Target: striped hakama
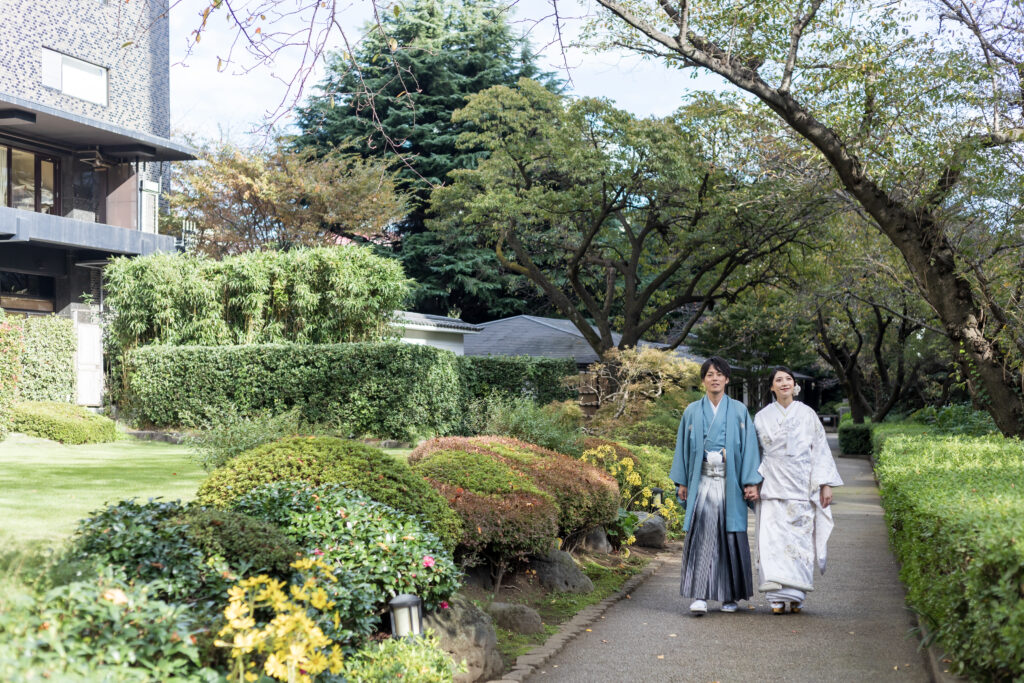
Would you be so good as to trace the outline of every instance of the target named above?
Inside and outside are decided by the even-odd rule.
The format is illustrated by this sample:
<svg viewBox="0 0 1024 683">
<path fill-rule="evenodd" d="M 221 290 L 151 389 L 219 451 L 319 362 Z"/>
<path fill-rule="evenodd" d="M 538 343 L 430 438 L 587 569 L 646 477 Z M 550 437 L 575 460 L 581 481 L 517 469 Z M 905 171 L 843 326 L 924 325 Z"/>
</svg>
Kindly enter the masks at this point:
<svg viewBox="0 0 1024 683">
<path fill-rule="evenodd" d="M 725 512 L 725 465 L 704 462 L 690 529 L 686 536 L 683 554 L 683 568 L 680 592 L 683 597 L 724 602 L 734 602 L 750 598 L 753 593 L 751 562 L 748 539 L 746 532 L 727 532 Z"/>
</svg>

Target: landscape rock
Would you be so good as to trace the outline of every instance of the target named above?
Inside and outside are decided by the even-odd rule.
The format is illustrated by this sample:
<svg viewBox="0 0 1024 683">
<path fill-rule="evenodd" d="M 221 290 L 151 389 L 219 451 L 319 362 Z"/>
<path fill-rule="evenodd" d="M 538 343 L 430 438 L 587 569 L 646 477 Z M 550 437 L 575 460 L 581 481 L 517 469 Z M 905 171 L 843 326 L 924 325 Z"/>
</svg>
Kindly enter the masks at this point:
<svg viewBox="0 0 1024 683">
<path fill-rule="evenodd" d="M 542 619 L 537 611 L 526 605 L 498 602 L 494 602 L 488 606 L 487 611 L 497 625 L 505 629 L 522 634 L 534 634 L 543 632 Z"/>
<path fill-rule="evenodd" d="M 449 609 L 440 609 L 424 617 L 424 627 L 433 630 L 439 638 L 441 646 L 457 662 L 466 660 L 467 672 L 455 676 L 454 683 L 473 683 L 497 678 L 503 672 L 503 663 L 497 647 L 497 638 L 491 617 L 481 610 L 467 598 L 455 594 L 449 601 Z"/>
<path fill-rule="evenodd" d="M 599 526 L 591 530 L 584 538 L 581 545 L 585 549 L 592 552 L 603 553 L 610 553 L 614 550 L 608 539 L 606 531 L 603 527 Z"/>
<path fill-rule="evenodd" d="M 546 557 L 533 557 L 530 564 L 536 572 L 539 582 L 545 589 L 559 592 L 582 593 L 591 593 L 594 588 L 592 581 L 582 571 L 569 553 L 553 549 Z"/>
<path fill-rule="evenodd" d="M 635 512 L 640 523 L 634 532 L 635 541 L 635 545 L 643 547 L 658 548 L 664 548 L 667 540 L 667 529 L 665 521 L 661 516 L 644 512 Z"/>
</svg>

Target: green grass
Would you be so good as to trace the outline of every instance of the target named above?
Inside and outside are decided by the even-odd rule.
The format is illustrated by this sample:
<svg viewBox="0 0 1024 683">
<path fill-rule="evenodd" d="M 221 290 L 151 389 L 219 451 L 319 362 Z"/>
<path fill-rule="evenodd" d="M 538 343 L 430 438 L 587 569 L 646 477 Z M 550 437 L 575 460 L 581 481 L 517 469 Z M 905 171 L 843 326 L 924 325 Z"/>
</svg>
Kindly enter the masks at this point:
<svg viewBox="0 0 1024 683">
<path fill-rule="evenodd" d="M 71 536 L 78 520 L 108 503 L 134 497 L 145 500 L 151 497 L 188 500 L 192 499 L 205 473 L 189 459 L 189 450 L 184 446 L 130 439 L 114 443 L 71 446 L 19 434 L 11 434 L 0 446 L 0 542 L 22 544 L 53 544 Z"/>
</svg>

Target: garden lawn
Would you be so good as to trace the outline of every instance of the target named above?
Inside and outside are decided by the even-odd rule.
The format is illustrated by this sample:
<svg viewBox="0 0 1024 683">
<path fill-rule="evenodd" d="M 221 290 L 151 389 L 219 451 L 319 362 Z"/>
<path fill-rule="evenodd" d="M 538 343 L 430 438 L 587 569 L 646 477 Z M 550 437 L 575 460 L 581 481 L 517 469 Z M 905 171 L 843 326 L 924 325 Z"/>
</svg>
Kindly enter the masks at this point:
<svg viewBox="0 0 1024 683">
<path fill-rule="evenodd" d="M 189 450 L 184 446 L 130 439 L 114 443 L 71 446 L 19 434 L 11 434 L 0 446 L 0 543 L 56 543 L 71 535 L 79 519 L 110 502 L 136 497 L 143 501 L 152 497 L 161 497 L 167 500 L 192 499 L 205 473 L 189 459 Z"/>
</svg>

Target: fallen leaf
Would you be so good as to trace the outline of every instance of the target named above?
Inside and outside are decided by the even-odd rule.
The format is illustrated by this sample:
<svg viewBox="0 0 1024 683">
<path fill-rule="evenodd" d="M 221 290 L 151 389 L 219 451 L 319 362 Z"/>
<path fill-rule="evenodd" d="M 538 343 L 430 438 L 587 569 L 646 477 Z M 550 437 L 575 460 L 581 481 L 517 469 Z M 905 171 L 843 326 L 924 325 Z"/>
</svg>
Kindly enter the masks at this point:
<svg viewBox="0 0 1024 683">
<path fill-rule="evenodd" d="M 658 655 L 657 658 L 659 659 L 663 659 L 666 657 L 663 655 Z"/>
<path fill-rule="evenodd" d="M 677 634 L 673 633 L 668 635 L 670 636 L 668 637 L 677 637 Z"/>
<path fill-rule="evenodd" d="M 584 630 L 586 630 L 586 632 L 592 632 L 592 629 L 588 628 Z"/>
</svg>

